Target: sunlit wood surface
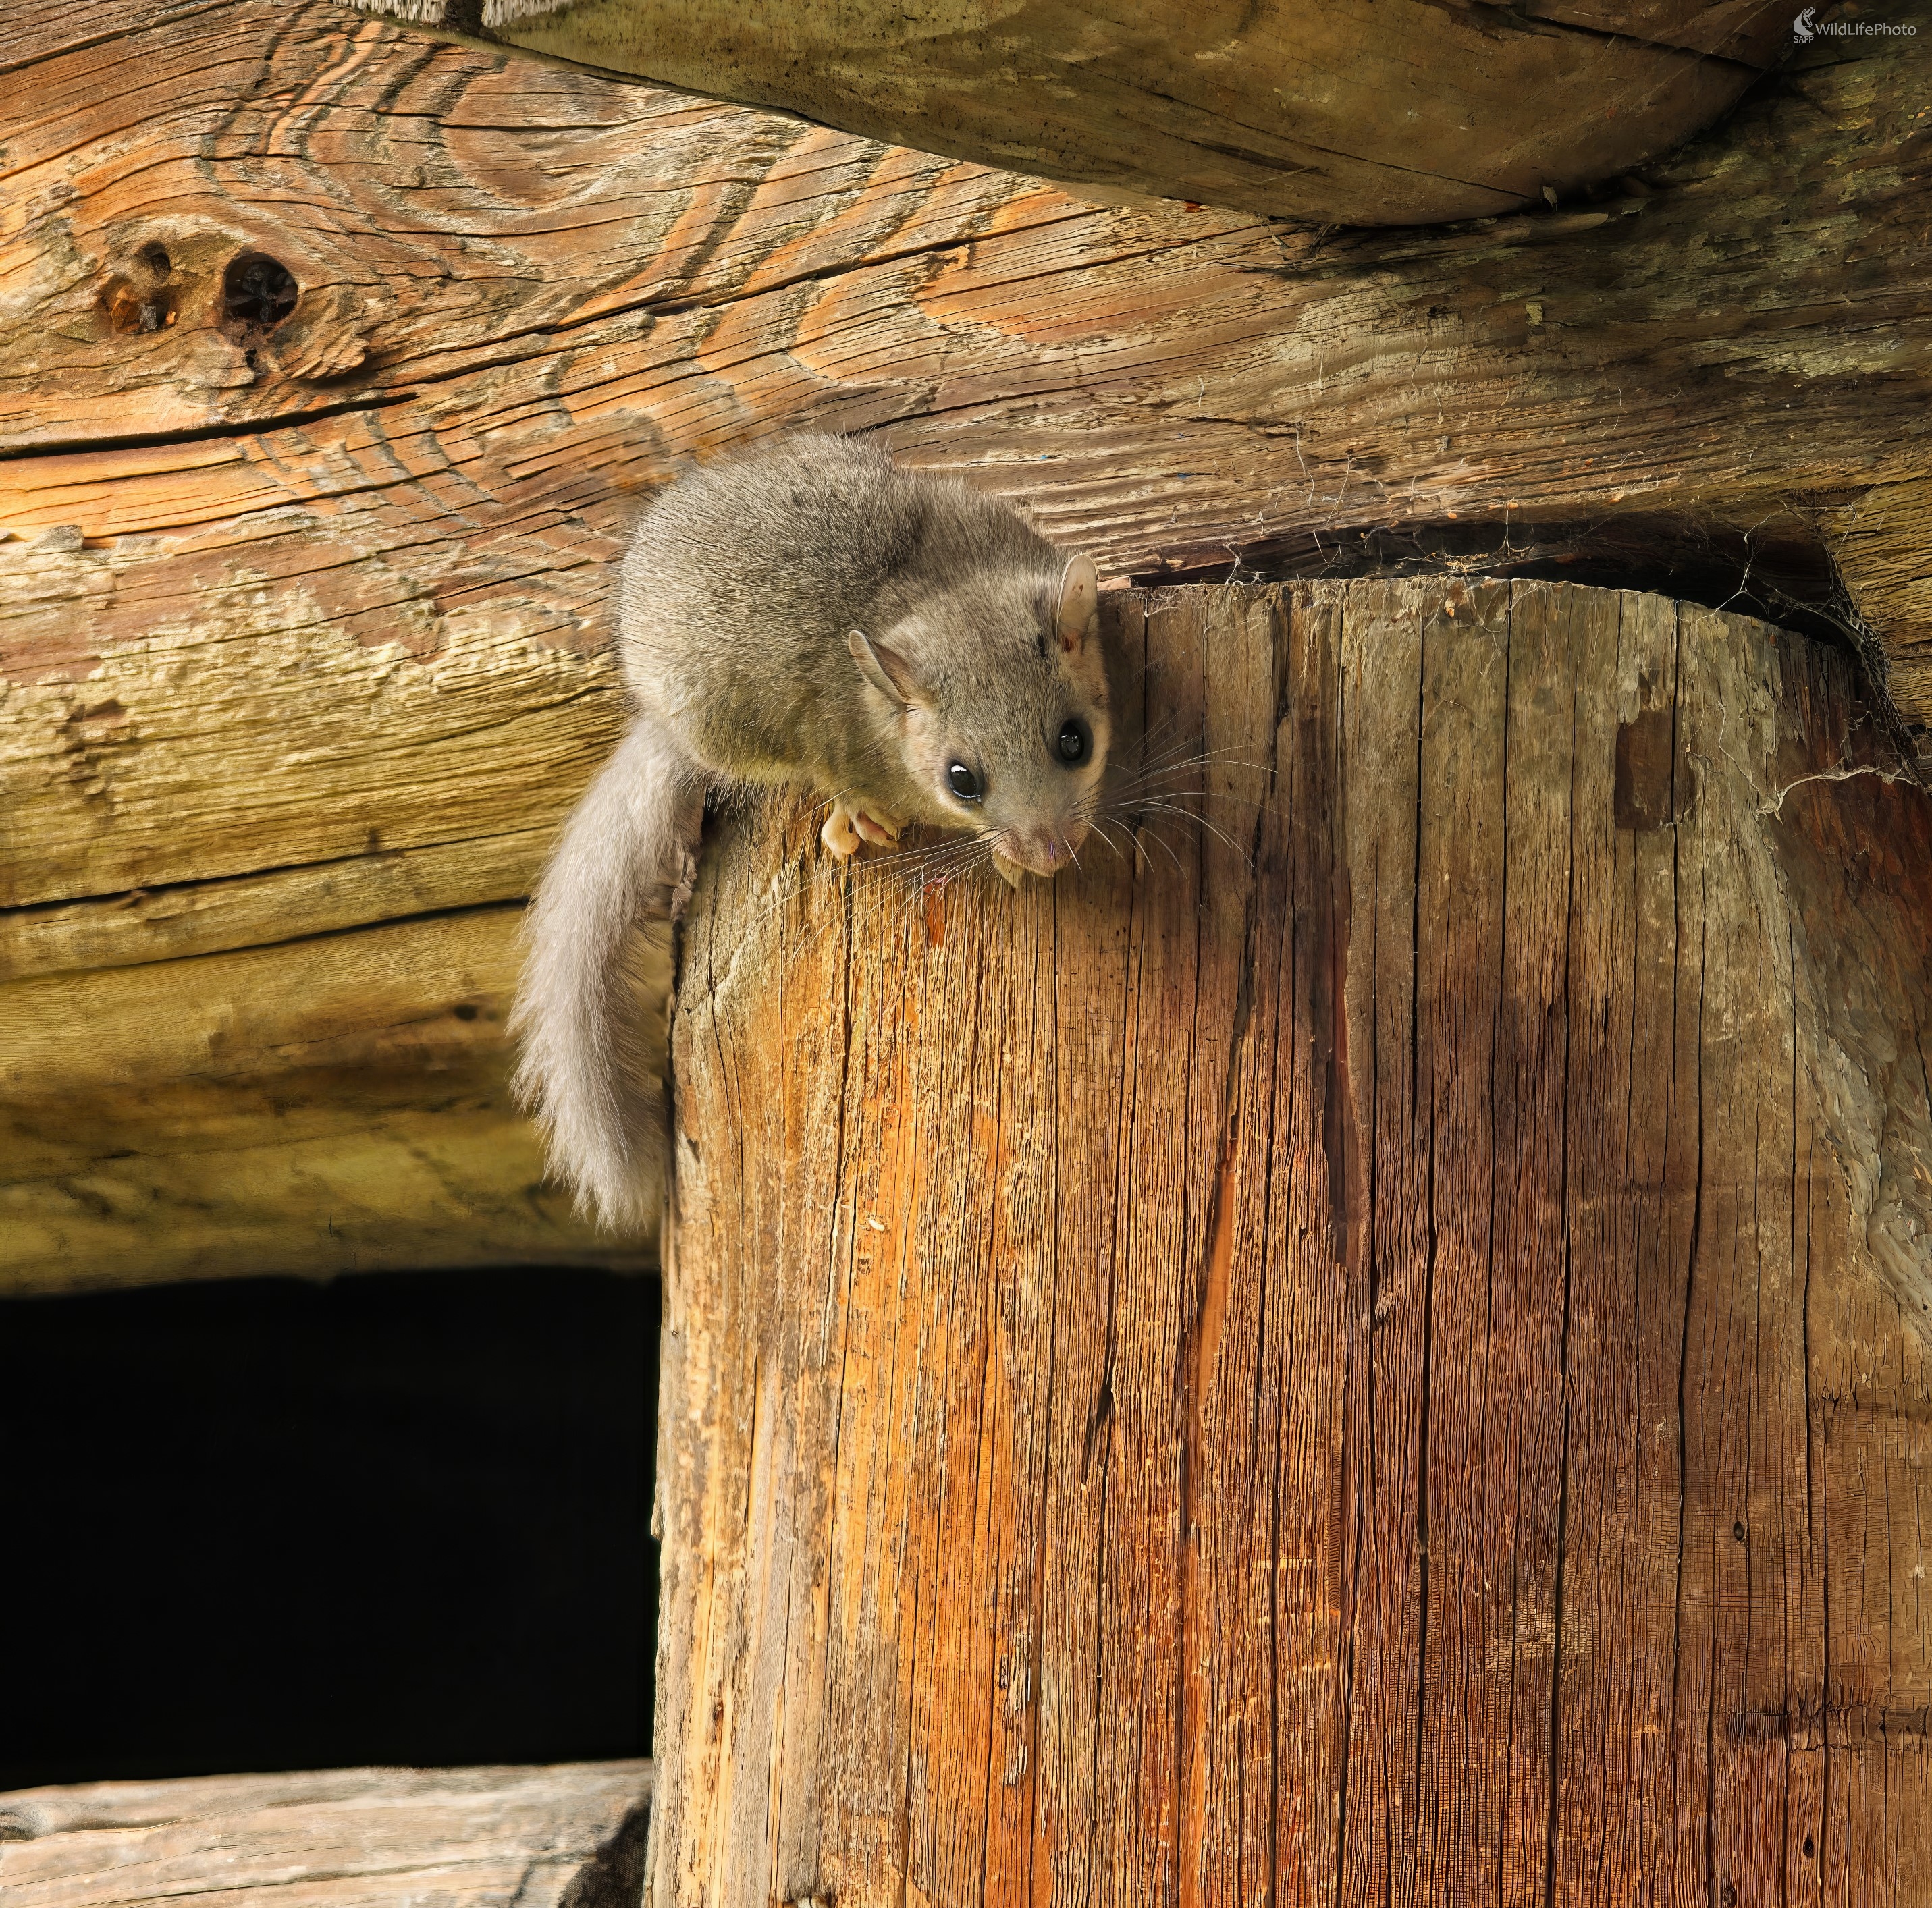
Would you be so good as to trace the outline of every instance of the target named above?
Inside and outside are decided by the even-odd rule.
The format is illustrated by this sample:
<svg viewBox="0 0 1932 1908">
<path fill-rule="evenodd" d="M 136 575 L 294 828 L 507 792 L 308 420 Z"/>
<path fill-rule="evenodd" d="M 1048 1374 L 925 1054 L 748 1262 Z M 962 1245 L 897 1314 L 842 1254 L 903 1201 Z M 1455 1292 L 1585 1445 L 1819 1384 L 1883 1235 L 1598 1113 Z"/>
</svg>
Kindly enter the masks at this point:
<svg viewBox="0 0 1932 1908">
<path fill-rule="evenodd" d="M 638 502 L 695 458 L 798 424 L 878 430 L 910 462 L 966 471 L 1120 577 L 1153 578 L 1375 526 L 1473 523 L 1502 548 L 1528 525 L 1673 524 L 1838 538 L 1850 591 L 1891 652 L 1891 692 L 1908 717 L 1926 713 L 1925 442 L 1932 302 L 1919 89 L 1898 48 L 1869 40 L 1824 47 L 1712 134 L 1612 197 L 1430 232 L 1325 233 L 1206 208 L 1096 206 L 1034 181 L 507 53 L 440 43 L 327 4 L 127 0 L 88 8 L 16 6 L 0 60 L 8 193 L 0 201 L 0 1209 L 9 1287 L 250 1270 L 640 1253 L 594 1240 L 543 1186 L 535 1139 L 506 1103 L 500 1018 L 515 970 L 514 916 L 550 836 L 622 723 L 608 643 L 610 568 Z"/>
<path fill-rule="evenodd" d="M 1745 620 L 1616 592 L 1438 584 L 1179 592 L 1118 607 L 1134 704 L 1184 767 L 1108 818 L 1120 839 L 1054 886 L 922 881 L 917 863 L 820 876 L 805 819 L 769 818 L 720 836 L 694 901 L 676 1018 L 679 1218 L 668 1256 L 659 1464 L 665 1544 L 656 1902 L 1751 1903 L 1917 1904 L 1932 1898 L 1932 1270 L 1928 1270 L 1932 806 L 1863 722 L 1841 661 Z"/>
</svg>

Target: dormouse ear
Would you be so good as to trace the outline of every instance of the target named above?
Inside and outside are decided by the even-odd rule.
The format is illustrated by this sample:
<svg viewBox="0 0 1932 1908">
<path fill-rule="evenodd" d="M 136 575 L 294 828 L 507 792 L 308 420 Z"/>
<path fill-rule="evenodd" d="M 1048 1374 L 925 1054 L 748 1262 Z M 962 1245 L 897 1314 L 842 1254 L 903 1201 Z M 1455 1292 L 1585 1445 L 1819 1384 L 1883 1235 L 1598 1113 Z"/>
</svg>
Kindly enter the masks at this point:
<svg viewBox="0 0 1932 1908">
<path fill-rule="evenodd" d="M 848 647 L 866 680 L 890 702 L 902 708 L 916 699 L 916 686 L 904 658 L 887 645 L 875 643 L 859 628 L 848 632 Z"/>
<path fill-rule="evenodd" d="M 1085 641 L 1097 610 L 1098 580 L 1096 568 L 1090 556 L 1078 554 L 1067 561 L 1060 578 L 1056 615 L 1056 628 L 1060 646 L 1064 652 L 1077 655 Z"/>
</svg>

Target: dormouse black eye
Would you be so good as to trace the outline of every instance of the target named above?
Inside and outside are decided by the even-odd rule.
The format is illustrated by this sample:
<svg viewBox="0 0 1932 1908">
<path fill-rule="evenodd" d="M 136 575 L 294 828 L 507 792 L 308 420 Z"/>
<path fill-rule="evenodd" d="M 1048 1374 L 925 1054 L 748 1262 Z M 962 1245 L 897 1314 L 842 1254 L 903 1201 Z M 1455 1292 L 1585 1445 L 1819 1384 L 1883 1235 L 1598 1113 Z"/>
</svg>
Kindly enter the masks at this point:
<svg viewBox="0 0 1932 1908">
<path fill-rule="evenodd" d="M 1057 752 L 1061 761 L 1073 766 L 1086 760 L 1091 749 L 1090 734 L 1086 724 L 1076 718 L 1070 718 L 1064 724 L 1057 740 Z"/>
<path fill-rule="evenodd" d="M 947 780 L 952 793 L 962 801 L 979 801 L 983 792 L 980 779 L 974 770 L 962 763 L 953 762 L 947 770 Z"/>
</svg>

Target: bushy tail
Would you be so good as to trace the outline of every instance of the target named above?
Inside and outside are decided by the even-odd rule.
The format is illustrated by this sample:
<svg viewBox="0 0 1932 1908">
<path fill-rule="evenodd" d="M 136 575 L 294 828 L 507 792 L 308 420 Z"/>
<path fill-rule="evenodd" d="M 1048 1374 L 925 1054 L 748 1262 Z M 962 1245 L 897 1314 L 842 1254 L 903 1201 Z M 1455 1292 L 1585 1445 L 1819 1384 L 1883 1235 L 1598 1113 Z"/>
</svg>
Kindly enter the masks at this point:
<svg viewBox="0 0 1932 1908">
<path fill-rule="evenodd" d="M 649 1226 L 659 1209 L 668 1162 L 663 1080 L 644 1038 L 632 965 L 644 920 L 668 918 L 682 897 L 700 815 L 700 778 L 689 758 L 661 724 L 641 717 L 573 812 L 526 916 L 526 957 L 509 1027 L 522 1047 L 513 1090 L 544 1132 L 553 1174 L 574 1193 L 579 1208 L 610 1228 L 635 1231 Z"/>
</svg>

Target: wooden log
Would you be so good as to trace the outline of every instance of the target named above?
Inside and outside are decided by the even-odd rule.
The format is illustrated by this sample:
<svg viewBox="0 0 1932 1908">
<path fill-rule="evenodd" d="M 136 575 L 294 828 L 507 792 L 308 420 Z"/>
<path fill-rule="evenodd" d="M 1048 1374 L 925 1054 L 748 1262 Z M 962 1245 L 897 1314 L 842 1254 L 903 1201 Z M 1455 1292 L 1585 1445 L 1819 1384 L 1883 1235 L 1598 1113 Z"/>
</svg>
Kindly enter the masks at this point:
<svg viewBox="0 0 1932 1908">
<path fill-rule="evenodd" d="M 599 1238 L 548 1186 L 536 1137 L 508 1100 L 503 1027 L 520 958 L 518 909 L 555 828 L 614 740 L 621 718 L 609 666 L 532 642 L 512 616 L 467 628 L 429 658 L 297 620 L 288 592 L 248 589 L 181 598 L 181 620 L 109 642 L 80 682 L 60 674 L 14 683 L 4 749 L 17 789 L 0 877 L 25 904 L 0 912 L 0 1291 L 47 1290 L 200 1276 L 520 1262 L 646 1264 L 649 1242 Z M 668 938 L 652 948 L 658 1012 L 669 979 Z"/>
<path fill-rule="evenodd" d="M 1841 658 L 1748 620 L 1628 592 L 1439 582 L 1174 591 L 1112 599 L 1110 628 L 1156 753 L 1193 764 L 1054 886 L 818 870 L 801 815 L 754 817 L 714 839 L 693 906 L 675 1020 L 677 1219 L 667 1260 L 659 1484 L 665 1548 L 655 1903 L 1092 1901 L 1906 1903 L 1932 1898 L 1932 1625 L 1923 1547 L 1932 1505 L 1931 802 L 1872 734 Z"/>
<path fill-rule="evenodd" d="M 452 618 L 520 617 L 535 639 L 592 647 L 602 636 L 603 562 L 634 500 L 698 454 L 800 423 L 884 431 L 914 461 L 973 472 L 1120 574 L 1153 577 L 1292 549 L 1314 560 L 1360 530 L 1447 526 L 1490 535 L 1457 560 L 1504 562 L 1544 531 L 1748 537 L 1754 550 L 1856 512 L 1867 495 L 1931 478 L 1921 427 L 1932 383 L 1932 226 L 1912 42 L 1820 41 L 1780 83 L 1617 198 L 1437 232 L 1320 233 L 1206 210 L 1092 206 L 1022 178 L 880 146 L 782 118 L 406 34 L 325 7 L 119 0 L 110 9 L 34 14 L 8 58 L 33 78 L 7 110 L 19 215 L 0 235 L 11 293 L 0 329 L 0 525 L 22 540 L 59 532 L 75 544 L 71 585 L 32 585 L 8 628 L 4 666 L 87 673 L 99 648 L 212 591 L 230 614 L 266 588 L 288 615 L 434 654 Z M 1882 565 L 1855 588 L 1872 626 L 1900 652 L 1928 640 L 1922 598 Z M 296 299 L 272 324 L 226 297 L 228 269 L 259 254 L 286 266 Z M 1908 716 L 1932 716 L 1916 673 L 1900 684 Z M 1902 0 L 1898 20 L 1932 32 L 1928 0 Z"/>
<path fill-rule="evenodd" d="M 1918 521 L 1932 352 L 1932 254 L 1912 68 L 1887 42 L 1830 46 L 1628 198 L 1431 233 L 1321 235 L 1217 212 L 1091 206 L 1030 181 L 492 51 L 429 43 L 324 4 L 118 0 L 106 8 L 28 9 L 5 50 L 4 138 L 15 185 L 0 239 L 0 1060 L 9 1108 L 0 1172 L 0 1276 L 9 1289 L 219 1271 L 608 1253 L 538 1186 L 535 1143 L 505 1103 L 499 1024 L 513 961 L 511 908 L 621 718 L 603 666 L 610 566 L 639 497 L 719 446 L 802 424 L 881 431 L 910 462 L 966 471 L 1124 577 L 1334 552 L 1357 532 L 1473 532 L 1446 560 L 1470 567 L 1726 536 L 1748 552 L 1829 532 L 1864 616 L 1891 646 L 1900 708 L 1932 716 Z M 117 1064 L 82 1036 L 94 1019 L 164 1028 Z M 302 1000 L 311 986 L 359 1009 L 326 1038 Z"/>
<path fill-rule="evenodd" d="M 0 1890 L 15 1908 L 634 1908 L 640 1897 L 652 1766 L 633 1760 L 530 1768 L 353 1770 L 47 1787 L 0 1796 Z"/>
<path fill-rule="evenodd" d="M 1072 1 L 865 0 L 826 10 L 766 0 L 352 0 L 362 8 L 602 70 L 638 75 L 709 96 L 784 110 L 867 137 L 1067 182 L 1316 223 L 1393 226 L 1492 214 L 1624 172 L 1705 127 L 1796 44 L 1786 16 L 1749 0 L 1656 0 L 1638 10 L 1548 0 L 1518 10 L 1434 7 L 1421 0 L 1316 0 L 1289 8 L 1157 0 L 1110 11 Z"/>
<path fill-rule="evenodd" d="M 1876 626 L 1888 633 L 1882 672 L 1894 705 L 1922 721 L 1922 712 L 1932 711 L 1932 476 L 1874 487 L 1829 520 L 1834 564 L 1851 598 Z"/>
</svg>

